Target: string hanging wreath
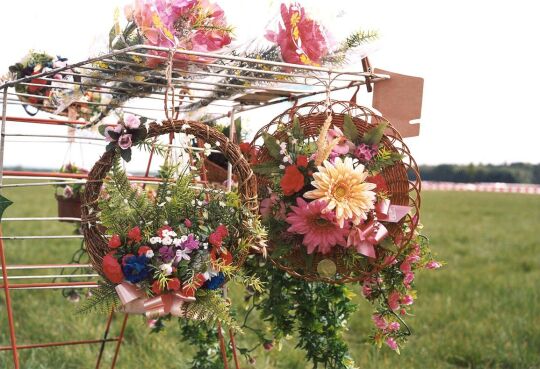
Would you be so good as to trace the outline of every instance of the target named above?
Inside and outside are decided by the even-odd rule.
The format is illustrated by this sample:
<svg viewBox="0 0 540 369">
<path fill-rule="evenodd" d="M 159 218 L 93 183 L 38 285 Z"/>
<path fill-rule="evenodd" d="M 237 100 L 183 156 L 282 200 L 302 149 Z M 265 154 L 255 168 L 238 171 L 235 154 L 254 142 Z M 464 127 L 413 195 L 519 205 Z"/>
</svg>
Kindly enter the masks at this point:
<svg viewBox="0 0 540 369">
<path fill-rule="evenodd" d="M 88 175 L 88 182 L 83 195 L 82 218 L 86 246 L 92 266 L 106 280 L 82 310 L 90 309 L 99 302 L 108 310 L 114 308 L 129 313 L 144 313 L 147 318 L 167 318 L 171 316 L 210 321 L 218 320 L 234 326 L 234 322 L 228 313 L 228 302 L 223 298 L 219 289 L 227 280 L 234 279 L 260 290 L 258 279 L 244 277 L 239 269 L 252 247 L 261 250 L 264 246 L 264 230 L 259 226 L 256 178 L 237 146 L 221 133 L 200 122 L 169 121 L 162 124 L 150 123 L 148 130 L 128 117 L 119 125 L 104 132 L 110 142 L 105 153 L 96 163 Z M 131 158 L 131 144 L 148 144 L 148 140 L 172 132 L 180 132 L 200 140 L 222 152 L 232 165 L 238 184 L 238 193 L 225 193 L 204 188 L 194 187 L 193 176 L 184 171 L 178 175 L 176 166 L 165 164 L 159 172 L 160 182 L 155 193 L 150 196 L 139 188 L 131 185 L 121 165 L 121 158 Z M 99 223 L 106 228 L 108 235 L 104 235 Z"/>
<path fill-rule="evenodd" d="M 419 220 L 420 181 L 416 164 L 399 134 L 385 119 L 368 109 L 349 102 L 336 102 L 329 106 L 324 102 L 313 102 L 285 111 L 257 133 L 251 145 L 251 157 L 255 159 L 254 171 L 258 174 L 262 218 L 270 233 L 271 260 L 280 268 L 294 276 L 310 281 L 340 283 L 364 280 L 387 266 L 389 259 L 397 257 L 410 243 Z"/>
</svg>

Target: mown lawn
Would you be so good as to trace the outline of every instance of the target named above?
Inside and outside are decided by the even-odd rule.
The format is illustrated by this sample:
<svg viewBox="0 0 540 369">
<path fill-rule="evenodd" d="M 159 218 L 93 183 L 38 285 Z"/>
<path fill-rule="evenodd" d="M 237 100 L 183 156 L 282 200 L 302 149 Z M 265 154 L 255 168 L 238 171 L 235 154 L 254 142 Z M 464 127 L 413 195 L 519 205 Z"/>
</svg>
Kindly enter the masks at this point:
<svg viewBox="0 0 540 369">
<path fill-rule="evenodd" d="M 485 368 L 518 369 L 540 368 L 540 240 L 540 196 L 475 193 L 444 193 L 428 192 L 423 195 L 422 216 L 426 234 L 430 235 L 433 250 L 447 263 L 444 269 L 434 272 L 426 271 L 417 276 L 419 295 L 415 310 L 416 316 L 409 319 L 415 334 L 400 356 L 386 349 L 379 352 L 363 342 L 370 331 L 370 305 L 363 302 L 350 322 L 347 338 L 359 368 Z M 19 344 L 102 337 L 106 316 L 93 315 L 81 316 L 74 313 L 75 305 L 62 297 L 59 291 L 16 291 L 12 294 Z M 116 368 L 187 368 L 191 350 L 178 342 L 178 331 L 173 324 L 161 335 L 150 335 L 141 318 L 131 317 Z M 80 240 L 21 240 L 4 242 L 9 264 L 68 262 L 72 253 L 80 247 Z M 20 351 L 22 369 L 94 368 L 98 345 Z M 21 189 L 6 189 L 2 194 L 16 203 L 4 213 L 6 217 L 53 216 L 56 212 L 52 187 L 33 187 Z M 294 339 L 285 342 L 281 351 L 274 349 L 268 354 L 257 352 L 256 368 L 306 368 L 303 353 L 294 350 Z M 3 235 L 69 234 L 74 231 L 73 225 L 51 222 L 3 222 Z M 9 338 L 4 295 L 0 292 L 0 345 L 9 345 Z M 0 368 L 11 368 L 11 353 L 3 350 L 0 354 Z M 106 365 L 111 361 L 115 344 L 108 344 L 104 358 Z M 121 316 L 117 316 L 113 324 L 113 334 L 119 330 Z M 232 296 L 238 305 L 242 300 L 238 292 Z M 252 367 L 244 362 L 242 368 Z"/>
</svg>

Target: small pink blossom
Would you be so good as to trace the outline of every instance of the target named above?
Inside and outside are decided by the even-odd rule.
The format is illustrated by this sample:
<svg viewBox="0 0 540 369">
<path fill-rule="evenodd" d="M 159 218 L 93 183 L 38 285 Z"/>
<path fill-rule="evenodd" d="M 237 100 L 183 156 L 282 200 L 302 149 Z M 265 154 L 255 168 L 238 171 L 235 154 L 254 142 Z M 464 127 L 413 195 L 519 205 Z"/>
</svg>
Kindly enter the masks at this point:
<svg viewBox="0 0 540 369">
<path fill-rule="evenodd" d="M 278 196 L 273 192 L 269 197 L 262 200 L 260 206 L 260 212 L 263 218 L 274 217 L 279 220 L 285 220 L 286 216 L 286 207 L 283 202 L 278 200 Z"/>
<path fill-rule="evenodd" d="M 67 185 L 64 189 L 63 194 L 63 195 L 65 198 L 69 198 L 73 197 L 74 193 L 72 187 Z"/>
<path fill-rule="evenodd" d="M 386 339 L 386 343 L 390 348 L 391 349 L 395 351 L 398 349 L 398 345 L 394 338 L 390 337 Z"/>
<path fill-rule="evenodd" d="M 414 301 L 411 295 L 406 295 L 402 297 L 400 301 L 402 305 L 412 305 Z"/>
<path fill-rule="evenodd" d="M 407 262 L 411 264 L 413 264 L 419 261 L 420 260 L 420 256 L 414 253 L 407 256 L 406 261 Z"/>
<path fill-rule="evenodd" d="M 431 261 L 427 263 L 425 267 L 427 269 L 437 269 L 441 267 L 442 265 L 442 264 L 436 261 Z"/>
<path fill-rule="evenodd" d="M 400 271 L 404 273 L 412 272 L 411 271 L 411 265 L 407 260 L 403 262 L 402 262 L 400 266 Z"/>
<path fill-rule="evenodd" d="M 397 331 L 400 329 L 400 325 L 399 322 L 392 322 L 388 324 L 387 329 L 387 330 L 392 332 Z"/>
<path fill-rule="evenodd" d="M 370 285 L 367 283 L 365 281 L 362 287 L 362 292 L 363 296 L 367 298 L 371 295 L 372 291 L 372 289 Z"/>
<path fill-rule="evenodd" d="M 130 134 L 124 134 L 119 138 L 118 143 L 120 147 L 121 148 L 125 150 L 130 148 L 132 145 L 132 135 Z"/>
<path fill-rule="evenodd" d="M 328 130 L 327 136 L 327 140 L 330 142 L 335 139 L 339 139 L 339 141 L 332 149 L 332 151 L 336 156 L 348 154 L 354 148 L 354 144 L 347 139 L 339 128 L 334 126 L 332 129 Z"/>
<path fill-rule="evenodd" d="M 392 311 L 393 309 L 394 311 L 398 309 L 400 305 L 400 297 L 399 292 L 394 290 L 388 297 L 388 305 Z"/>
<path fill-rule="evenodd" d="M 414 273 L 412 272 L 407 272 L 405 275 L 403 282 L 406 288 L 410 288 L 410 284 L 414 279 Z"/>
<path fill-rule="evenodd" d="M 377 145 L 367 145 L 363 143 L 359 144 L 354 151 L 354 153 L 355 157 L 359 159 L 361 163 L 366 163 L 370 161 L 377 153 L 377 149 L 378 149 Z"/>
<path fill-rule="evenodd" d="M 117 141 L 110 136 L 109 132 L 114 132 L 118 134 L 120 134 L 121 133 L 123 128 L 122 125 L 118 124 L 112 127 L 110 126 L 106 127 L 104 131 L 105 139 L 108 142 L 112 142 Z"/>
<path fill-rule="evenodd" d="M 125 126 L 129 129 L 137 129 L 139 128 L 141 123 L 139 117 L 129 113 L 125 113 L 123 118 Z"/>
<path fill-rule="evenodd" d="M 372 316 L 372 320 L 377 328 L 381 330 L 383 330 L 387 329 L 388 325 L 386 321 L 384 319 L 380 314 L 375 314 Z"/>
<path fill-rule="evenodd" d="M 188 228 L 191 228 L 192 227 L 192 223 L 191 220 L 186 218 L 184 221 L 184 225 Z"/>
</svg>

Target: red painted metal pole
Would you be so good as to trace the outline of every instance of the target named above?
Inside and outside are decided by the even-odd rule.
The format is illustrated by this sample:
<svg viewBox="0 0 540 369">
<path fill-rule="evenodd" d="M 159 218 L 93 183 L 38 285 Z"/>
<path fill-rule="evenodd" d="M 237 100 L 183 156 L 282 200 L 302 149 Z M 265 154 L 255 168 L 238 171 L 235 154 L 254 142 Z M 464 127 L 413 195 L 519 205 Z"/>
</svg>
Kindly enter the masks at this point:
<svg viewBox="0 0 540 369">
<path fill-rule="evenodd" d="M 9 289 L 9 290 L 31 288 L 38 288 L 61 287 L 76 287 L 80 286 L 81 288 L 88 287 L 92 287 L 97 286 L 97 282 L 73 282 L 41 283 L 21 283 L 8 285 L 6 280 L 4 280 L 4 284 L 0 286 L 0 288 Z M 0 242 L 2 241 L 0 238 Z M 4 269 L 2 272 L 4 273 Z"/>
<path fill-rule="evenodd" d="M 32 123 L 38 124 L 57 125 L 86 125 L 91 123 L 85 121 L 71 120 L 61 120 L 47 119 L 27 117 L 20 117 L 6 116 L 6 122 Z"/>
<path fill-rule="evenodd" d="M 3 286 L 5 294 L 6 306 L 10 335 L 11 346 L 13 358 L 15 369 L 19 369 L 19 358 L 16 341 L 15 330 L 11 300 L 9 286 L 7 271 L 7 265 L 4 251 L 4 247 L 3 240 L 0 238 L 0 257 L 2 269 Z M 0 224 L 0 236 L 2 235 L 2 230 Z"/>
<path fill-rule="evenodd" d="M 114 313 L 112 310 L 107 321 L 105 330 L 102 343 L 100 347 L 95 369 L 99 369 L 100 367 L 102 357 L 105 346 L 110 328 L 110 327 Z"/>
<path fill-rule="evenodd" d="M 117 345 L 116 346 L 114 356 L 111 365 L 111 369 L 114 369 L 116 364 L 117 359 L 119 354 L 119 350 L 123 340 L 125 329 L 129 315 L 125 314 L 124 320 L 123 320 L 120 333 L 118 337 Z"/>
<path fill-rule="evenodd" d="M 218 332 L 218 336 L 220 348 L 224 365 L 224 369 L 229 369 L 227 355 L 224 337 L 223 336 L 222 326 L 220 322 L 218 320 L 217 326 Z"/>
</svg>

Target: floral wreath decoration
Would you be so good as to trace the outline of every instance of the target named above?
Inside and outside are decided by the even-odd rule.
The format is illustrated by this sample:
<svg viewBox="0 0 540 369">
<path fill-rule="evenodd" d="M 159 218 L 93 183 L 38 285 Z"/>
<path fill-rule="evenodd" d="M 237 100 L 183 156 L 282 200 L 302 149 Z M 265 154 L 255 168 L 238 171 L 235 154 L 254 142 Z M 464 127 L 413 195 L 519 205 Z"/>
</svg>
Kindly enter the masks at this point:
<svg viewBox="0 0 540 369">
<path fill-rule="evenodd" d="M 138 118 L 126 114 L 117 126 L 106 128 L 103 132 L 109 142 L 107 150 L 90 171 L 83 199 L 83 230 L 90 260 L 93 266 L 105 279 L 98 290 L 80 310 L 86 311 L 100 305 L 106 310 L 115 309 L 128 313 L 144 313 L 147 318 L 168 318 L 172 316 L 211 321 L 217 319 L 234 327 L 234 322 L 228 313 L 228 303 L 223 297 L 219 288 L 231 278 L 259 290 L 261 286 L 256 278 L 243 275 L 240 267 L 252 248 L 263 251 L 265 246 L 265 233 L 259 222 L 256 179 L 238 147 L 221 133 L 202 123 L 189 121 L 166 121 L 161 124 L 151 123 L 147 129 Z M 159 172 L 160 182 L 154 194 L 149 195 L 139 187 L 131 185 L 122 167 L 120 158 L 130 159 L 132 145 L 142 146 L 151 145 L 149 139 L 172 132 L 183 133 L 194 139 L 202 140 L 221 151 L 233 166 L 233 172 L 238 180 L 238 192 L 226 193 L 196 186 L 190 173 L 186 169 L 178 174 L 178 165 L 169 165 L 167 160 Z M 106 228 L 109 235 L 105 237 L 99 224 Z M 199 155 L 194 154 L 195 159 L 201 159 Z"/>
<path fill-rule="evenodd" d="M 412 240 L 419 220 L 420 182 L 416 164 L 399 134 L 385 119 L 368 109 L 349 102 L 334 102 L 328 107 L 326 102 L 308 103 L 284 112 L 257 133 L 251 145 L 243 147 L 247 156 L 256 162 L 253 167 L 258 177 L 261 202 L 260 210 L 263 221 L 269 232 L 270 259 L 279 267 L 294 276 L 308 280 L 335 283 L 362 281 L 384 268 L 390 259 L 398 256 Z M 410 183 L 408 175 L 415 175 Z"/>
</svg>

